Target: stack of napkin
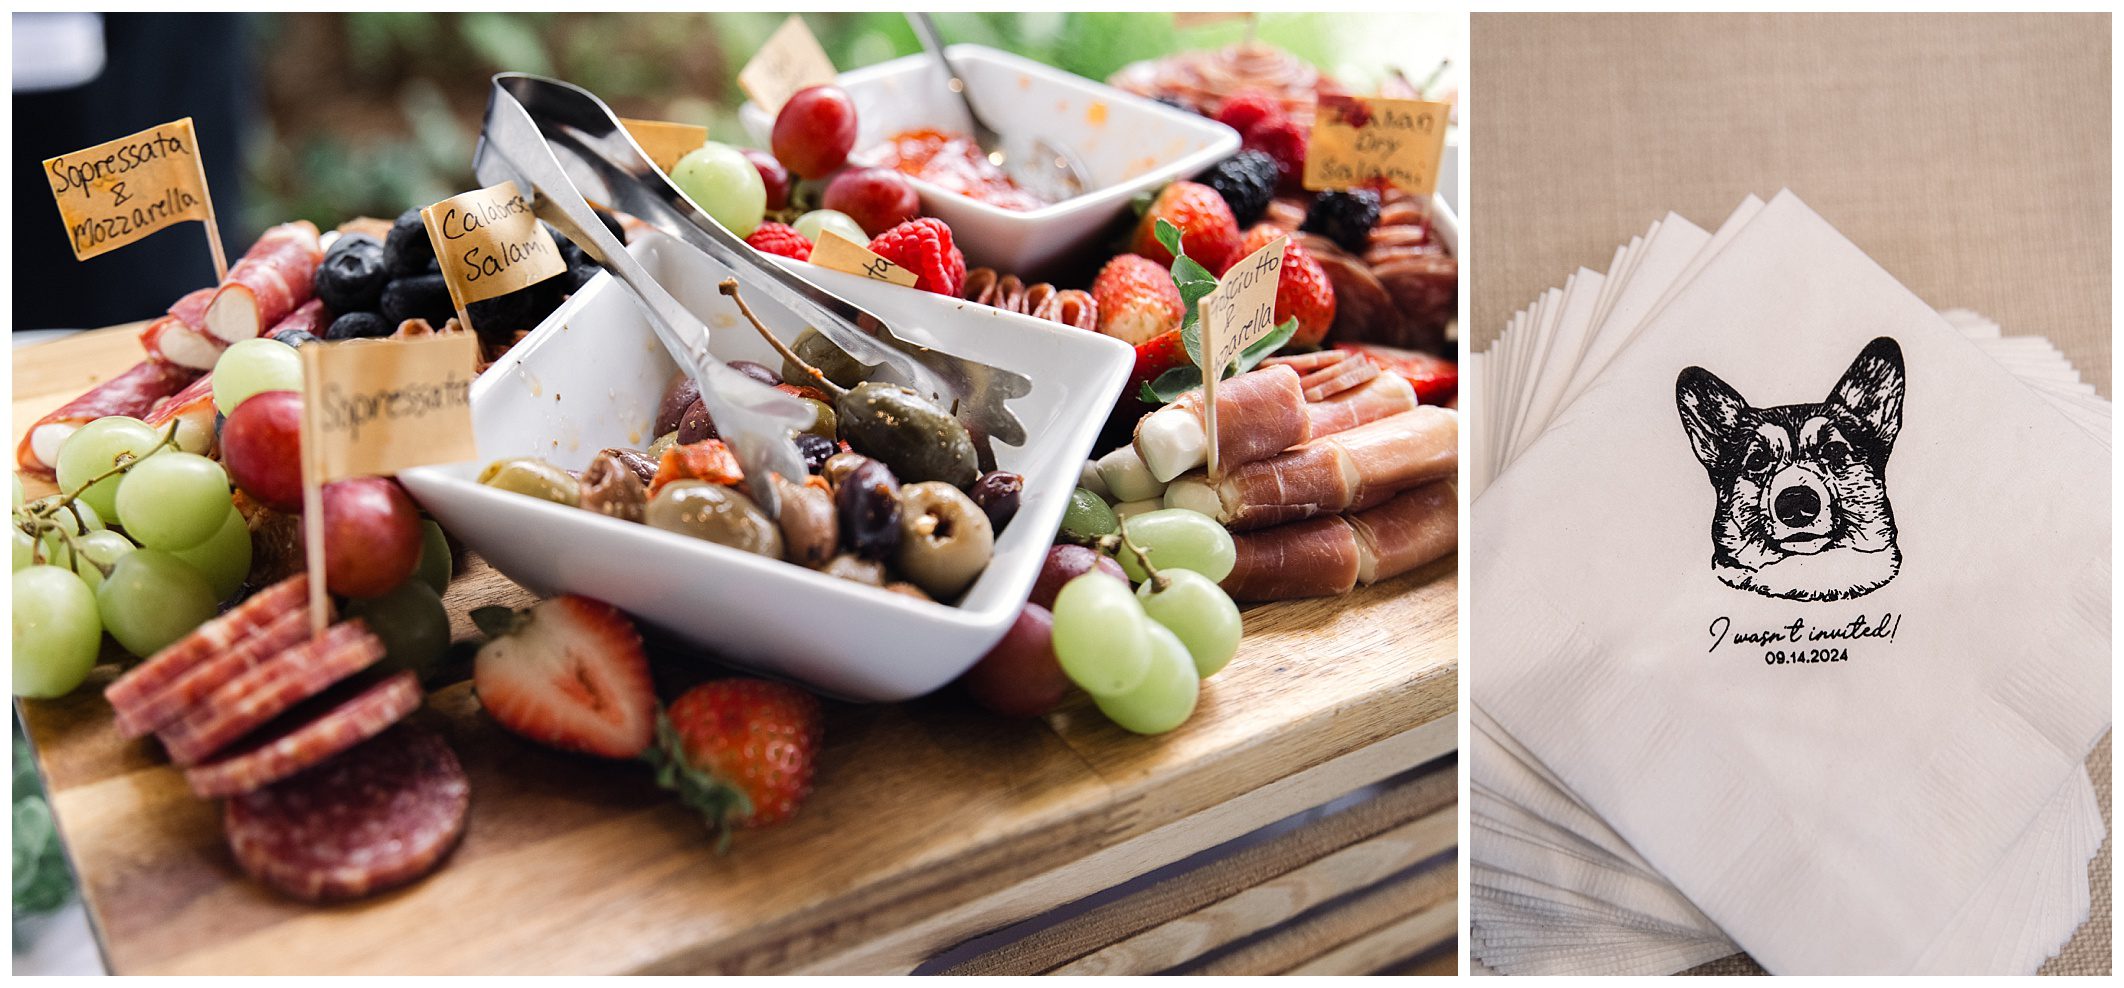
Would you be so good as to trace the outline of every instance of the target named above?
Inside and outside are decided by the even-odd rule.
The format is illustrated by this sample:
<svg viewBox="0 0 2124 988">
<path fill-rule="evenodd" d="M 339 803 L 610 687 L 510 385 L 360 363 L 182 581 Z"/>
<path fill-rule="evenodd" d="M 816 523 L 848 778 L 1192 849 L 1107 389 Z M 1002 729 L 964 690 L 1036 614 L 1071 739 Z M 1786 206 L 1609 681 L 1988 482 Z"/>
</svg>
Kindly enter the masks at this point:
<svg viewBox="0 0 2124 988">
<path fill-rule="evenodd" d="M 1788 191 L 1767 203 L 1751 198 L 1713 233 L 1671 214 L 1617 250 L 1606 274 L 1583 269 L 1514 318 L 1496 344 L 1463 367 L 1474 492 L 1471 637 L 1471 948 L 1478 962 L 1507 973 L 1670 973 L 1744 949 L 1776 973 L 2032 973 L 2088 915 L 2087 867 L 2105 832 L 2082 761 L 2109 726 L 2109 409 L 2054 347 L 1965 312 L 1935 313 Z"/>
</svg>

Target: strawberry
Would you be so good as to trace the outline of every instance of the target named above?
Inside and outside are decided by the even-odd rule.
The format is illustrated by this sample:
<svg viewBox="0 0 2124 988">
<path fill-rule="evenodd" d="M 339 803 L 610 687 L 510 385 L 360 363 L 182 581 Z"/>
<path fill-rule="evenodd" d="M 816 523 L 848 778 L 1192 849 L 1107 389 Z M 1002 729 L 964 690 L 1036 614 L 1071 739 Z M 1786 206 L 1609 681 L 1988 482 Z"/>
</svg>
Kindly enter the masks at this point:
<svg viewBox="0 0 2124 988">
<path fill-rule="evenodd" d="M 1428 353 L 1374 344 L 1336 343 L 1334 349 L 1362 354 L 1386 372 L 1398 375 L 1409 380 L 1422 404 L 1447 404 L 1457 395 L 1457 364 L 1451 360 Z"/>
<path fill-rule="evenodd" d="M 868 244 L 869 249 L 895 264 L 916 274 L 917 281 L 914 287 L 957 298 L 966 279 L 966 264 L 962 252 L 954 245 L 952 231 L 942 220 L 925 217 L 904 222 L 881 233 Z"/>
<path fill-rule="evenodd" d="M 1236 221 L 1224 198 L 1210 187 L 1190 181 L 1177 181 L 1162 190 L 1141 218 L 1133 234 L 1130 250 L 1161 266 L 1171 266 L 1174 257 L 1156 238 L 1156 222 L 1163 218 L 1182 232 L 1182 250 L 1211 272 L 1220 275 L 1237 256 L 1235 252 L 1240 236 Z"/>
<path fill-rule="evenodd" d="M 1137 346 L 1180 327 L 1184 314 L 1183 300 L 1167 268 L 1141 255 L 1123 254 L 1113 258 L 1102 268 L 1092 284 L 1091 291 L 1097 310 L 1097 331 Z"/>
<path fill-rule="evenodd" d="M 1285 119 L 1284 107 L 1276 98 L 1258 89 L 1247 89 L 1234 94 L 1227 99 L 1217 111 L 1215 119 L 1243 135 L 1265 121 Z"/>
<path fill-rule="evenodd" d="M 1288 119 L 1271 119 L 1258 124 L 1244 133 L 1242 147 L 1264 152 L 1277 161 L 1282 170 L 1282 180 L 1279 187 L 1283 192 L 1294 193 L 1300 190 L 1306 159 L 1306 150 L 1309 137 L 1304 127 Z"/>
<path fill-rule="evenodd" d="M 821 709 L 815 697 L 790 685 L 758 679 L 732 678 L 707 682 L 688 691 L 669 707 L 657 727 L 658 745 L 646 755 L 656 769 L 658 784 L 677 792 L 684 803 L 704 813 L 722 848 L 727 846 L 731 829 L 773 825 L 791 817 L 811 791 L 816 756 L 823 737 Z"/>
<path fill-rule="evenodd" d="M 640 635 L 625 614 L 607 603 L 573 594 L 545 600 L 522 612 L 491 606 L 472 611 L 472 619 L 490 638 L 475 654 L 473 679 L 480 705 L 503 727 L 526 738 L 564 750 L 612 758 L 635 758 L 654 741 L 656 701 Z"/>
<path fill-rule="evenodd" d="M 1140 396 L 1144 386 L 1172 368 L 1193 363 L 1185 350 L 1181 332 L 1178 328 L 1137 345 L 1134 368 L 1123 393 L 1125 398 Z"/>
<path fill-rule="evenodd" d="M 812 243 L 792 227 L 778 222 L 764 222 L 745 238 L 748 244 L 761 252 L 789 257 L 798 260 L 808 260 L 813 248 Z"/>
<path fill-rule="evenodd" d="M 1278 324 L 1293 317 L 1297 318 L 1298 325 L 1287 345 L 1296 348 L 1308 348 L 1320 345 L 1334 320 L 1336 301 L 1333 287 L 1325 271 L 1296 240 L 1287 243 L 1278 284 L 1274 317 Z M 1249 230 L 1236 254 L 1235 259 L 1247 257 L 1277 237 L 1288 235 L 1289 231 L 1273 224 L 1261 223 Z"/>
</svg>

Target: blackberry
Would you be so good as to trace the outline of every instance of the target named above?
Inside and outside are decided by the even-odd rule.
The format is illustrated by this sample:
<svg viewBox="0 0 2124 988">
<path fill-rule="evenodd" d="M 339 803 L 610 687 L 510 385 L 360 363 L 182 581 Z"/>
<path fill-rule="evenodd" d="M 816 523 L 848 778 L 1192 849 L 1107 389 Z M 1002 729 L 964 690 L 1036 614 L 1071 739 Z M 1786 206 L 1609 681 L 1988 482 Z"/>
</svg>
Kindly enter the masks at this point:
<svg viewBox="0 0 2124 988">
<path fill-rule="evenodd" d="M 436 257 L 418 207 L 408 209 L 396 219 L 384 242 L 383 258 L 385 269 L 392 278 L 414 276 L 425 272 L 430 264 L 436 263 Z"/>
<path fill-rule="evenodd" d="M 419 318 L 427 320 L 432 327 L 440 329 L 456 314 L 443 275 L 437 273 L 397 278 L 387 283 L 381 297 L 381 313 L 390 326 L 395 328 L 408 319 Z"/>
<path fill-rule="evenodd" d="M 388 322 L 384 316 L 375 312 L 362 311 L 342 314 L 331 323 L 326 333 L 326 338 L 332 340 L 384 337 L 389 335 L 397 328 L 396 324 Z"/>
<path fill-rule="evenodd" d="M 1215 190 L 1228 204 L 1239 227 L 1246 228 L 1258 220 L 1271 200 L 1281 176 L 1281 167 L 1271 155 L 1253 150 L 1241 150 L 1202 174 L 1197 181 Z"/>
<path fill-rule="evenodd" d="M 1380 201 L 1376 191 L 1367 188 L 1347 191 L 1331 191 L 1320 193 L 1311 206 L 1300 230 L 1325 236 L 1353 254 L 1362 255 L 1368 248 L 1369 236 L 1379 217 Z"/>
</svg>

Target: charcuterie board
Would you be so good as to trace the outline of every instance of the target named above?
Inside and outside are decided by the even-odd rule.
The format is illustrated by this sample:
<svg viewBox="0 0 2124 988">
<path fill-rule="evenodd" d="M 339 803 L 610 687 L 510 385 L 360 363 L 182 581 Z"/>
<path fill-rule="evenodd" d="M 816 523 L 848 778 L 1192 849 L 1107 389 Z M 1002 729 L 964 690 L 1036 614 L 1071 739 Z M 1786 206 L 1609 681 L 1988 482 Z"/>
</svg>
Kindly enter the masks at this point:
<svg viewBox="0 0 2124 988">
<path fill-rule="evenodd" d="M 1152 738 L 1124 732 L 1079 697 L 1038 722 L 989 715 L 949 690 L 907 704 L 829 706 L 815 794 L 790 824 L 741 834 L 721 857 L 699 819 L 651 785 L 647 765 L 586 761 L 527 744 L 485 722 L 467 682 L 435 692 L 422 715 L 447 735 L 471 777 L 472 815 L 464 842 L 439 872 L 407 888 L 353 904 L 318 908 L 281 898 L 243 877 L 222 840 L 218 805 L 195 799 L 152 743 L 120 740 L 101 692 L 115 669 L 100 668 L 85 688 L 60 701 L 17 701 L 107 964 L 116 973 L 212 973 L 891 972 L 908 970 L 944 948 L 1110 886 L 1453 750 L 1457 683 L 1457 556 L 1338 598 L 1281 602 L 1247 610 L 1241 650 L 1182 730 Z M 116 327 L 16 352 L 14 430 L 139 358 L 137 327 Z M 474 558 L 461 568 L 446 597 L 457 639 L 471 638 L 470 607 L 527 602 L 531 595 Z M 666 647 L 655 654 L 661 693 L 716 672 L 709 658 Z"/>
</svg>

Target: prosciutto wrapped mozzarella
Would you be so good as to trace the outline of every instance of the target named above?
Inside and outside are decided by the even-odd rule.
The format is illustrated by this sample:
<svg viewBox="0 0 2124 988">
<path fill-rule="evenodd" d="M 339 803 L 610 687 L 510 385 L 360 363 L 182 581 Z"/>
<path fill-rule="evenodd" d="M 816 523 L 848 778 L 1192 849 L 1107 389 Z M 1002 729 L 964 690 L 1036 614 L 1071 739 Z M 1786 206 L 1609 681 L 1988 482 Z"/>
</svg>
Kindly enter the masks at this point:
<svg viewBox="0 0 2124 988">
<path fill-rule="evenodd" d="M 1263 601 L 1338 595 L 1355 588 L 1395 577 L 1448 555 L 1457 547 L 1457 489 L 1452 481 L 1440 481 L 1400 493 L 1379 506 L 1357 514 L 1321 517 L 1235 536 L 1236 564 L 1220 585 L 1235 601 Z"/>
<path fill-rule="evenodd" d="M 1313 438 L 1299 374 L 1288 365 L 1268 365 L 1217 383 L 1217 403 L 1220 467 L 1224 471 L 1274 455 Z M 1206 463 L 1208 437 L 1201 392 L 1195 390 L 1143 417 L 1137 424 L 1133 445 L 1151 473 L 1161 484 Z"/>
<path fill-rule="evenodd" d="M 1214 483 L 1198 472 L 1177 479 L 1165 489 L 1165 506 L 1193 510 L 1210 516 L 1236 531 L 1247 531 L 1324 515 L 1365 510 L 1413 487 L 1456 475 L 1458 413 L 1436 406 L 1424 406 L 1321 438 L 1278 455 L 1230 470 Z"/>
</svg>

